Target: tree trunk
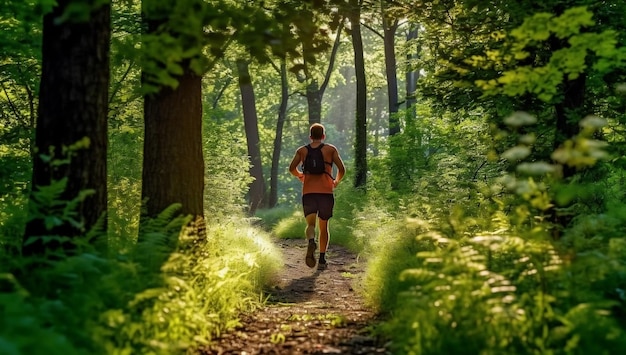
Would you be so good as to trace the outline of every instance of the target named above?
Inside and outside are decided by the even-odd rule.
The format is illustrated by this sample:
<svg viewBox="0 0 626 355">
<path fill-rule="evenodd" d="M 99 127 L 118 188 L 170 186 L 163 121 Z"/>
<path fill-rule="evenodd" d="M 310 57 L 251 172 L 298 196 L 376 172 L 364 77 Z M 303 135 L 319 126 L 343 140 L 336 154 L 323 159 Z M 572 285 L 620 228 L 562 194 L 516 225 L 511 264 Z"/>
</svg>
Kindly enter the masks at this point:
<svg viewBox="0 0 626 355">
<path fill-rule="evenodd" d="M 407 49 L 407 53 L 406 57 L 407 61 L 406 82 L 406 106 L 407 114 L 412 116 L 413 119 L 415 116 L 415 111 L 414 107 L 416 102 L 416 98 L 417 82 L 419 73 L 415 70 L 411 68 L 411 62 L 417 57 L 417 53 L 410 52 L 412 51 Z M 411 23 L 411 27 L 407 35 L 407 43 L 410 49 L 411 42 L 417 38 L 418 34 L 417 26 Z"/>
<path fill-rule="evenodd" d="M 286 121 L 288 99 L 289 95 L 288 91 L 289 89 L 287 75 L 286 63 L 284 59 L 282 59 L 280 68 L 281 86 L 281 97 L 276 128 L 276 132 L 272 157 L 272 161 L 270 181 L 269 203 L 267 207 L 272 208 L 276 206 L 278 202 L 278 176 L 280 160 L 280 156 L 282 145 L 282 140 L 283 128 Z"/>
<path fill-rule="evenodd" d="M 146 96 L 144 100 L 145 134 L 142 179 L 142 199 L 145 204 L 146 217 L 155 217 L 166 208 L 175 203 L 182 203 L 181 214 L 203 218 L 204 163 L 202 149 L 202 122 L 201 77 L 191 70 L 188 63 L 183 63 L 184 73 L 178 79 L 178 88 L 161 87 L 158 93 Z"/>
<path fill-rule="evenodd" d="M 349 17 L 351 24 L 351 34 L 354 52 L 354 59 L 356 82 L 356 123 L 355 132 L 356 136 L 355 141 L 355 175 L 354 186 L 358 188 L 365 187 L 367 180 L 367 103 L 367 92 L 362 38 L 360 24 L 360 5 L 358 0 L 350 0 L 351 8 L 349 12 Z"/>
<path fill-rule="evenodd" d="M 389 129 L 389 136 L 394 136 L 400 132 L 400 123 L 397 116 L 398 108 L 397 68 L 396 66 L 395 43 L 395 36 L 398 25 L 398 21 L 396 20 L 389 19 L 385 8 L 385 1 L 381 0 L 381 9 L 383 20 L 384 45 L 385 59 L 385 65 L 387 84 L 389 115 L 388 119 Z"/>
<path fill-rule="evenodd" d="M 337 34 L 335 38 L 322 84 L 320 85 L 317 79 L 313 77 L 310 71 L 310 67 L 313 65 L 316 52 L 310 47 L 310 43 L 303 43 L 303 53 L 305 72 L 305 80 L 307 80 L 308 84 L 306 88 L 306 93 L 309 116 L 309 125 L 316 123 L 321 123 L 322 101 L 325 90 L 329 82 L 334 66 L 340 43 L 341 35 L 344 26 L 345 18 L 342 18 L 337 29 Z"/>
<path fill-rule="evenodd" d="M 586 74 L 582 73 L 576 78 L 571 80 L 566 77 L 563 78 L 562 87 L 563 99 L 555 104 L 555 112 L 556 116 L 555 125 L 555 130 L 553 142 L 553 149 L 557 149 L 567 140 L 579 133 L 579 122 L 588 112 L 585 111 Z M 552 53 L 569 46 L 569 42 L 555 37 L 551 37 L 548 42 Z M 575 173 L 575 169 L 568 166 L 564 166 L 563 171 L 563 177 L 567 178 L 571 176 Z"/>
<path fill-rule="evenodd" d="M 310 81 L 306 88 L 306 95 L 308 107 L 309 117 L 309 125 L 316 123 L 321 123 L 322 99 L 323 94 L 320 90 L 319 85 L 316 79 L 310 79 Z"/>
<path fill-rule="evenodd" d="M 248 154 L 251 160 L 250 173 L 254 180 L 250 186 L 249 197 L 249 207 L 248 214 L 253 215 L 265 202 L 265 182 L 263 174 L 260 146 L 260 138 L 258 128 L 258 122 L 254 92 L 249 71 L 249 62 L 242 60 L 237 60 L 237 64 L 244 119 L 244 126 L 246 135 Z"/>
<path fill-rule="evenodd" d="M 80 236 L 93 227 L 100 218 L 104 218 L 107 210 L 107 125 L 109 76 L 110 30 L 110 4 L 106 3 L 91 11 L 88 22 L 76 22 L 71 19 L 59 22 L 66 9 L 77 1 L 59 0 L 52 11 L 43 17 L 42 72 L 40 84 L 38 113 L 36 125 L 35 143 L 37 154 L 33 159 L 32 189 L 30 199 L 31 208 L 41 207 L 35 196 L 41 187 L 66 178 L 67 186 L 59 199 L 66 201 L 75 199 L 81 191 L 92 190 L 93 194 L 88 196 L 76 207 L 79 221 L 83 225 L 75 225 L 66 220 L 49 231 L 40 217 L 27 222 L 24 239 L 47 235 Z M 35 243 L 22 246 L 24 254 L 42 253 L 46 247 L 39 238 Z M 51 166 L 49 162 L 42 160 L 40 156 L 49 156 L 55 159 L 70 158 L 69 163 Z M 82 140 L 84 144 L 78 149 L 72 149 L 66 154 L 64 150 Z"/>
<path fill-rule="evenodd" d="M 556 118 L 555 127 L 555 134 L 552 148 L 557 149 L 567 140 L 579 133 L 579 123 L 584 115 L 583 110 L 585 97 L 586 81 L 586 76 L 584 73 L 579 75 L 577 79 L 571 80 L 565 79 L 563 83 L 563 89 L 564 95 L 563 100 L 555 105 Z M 575 173 L 575 169 L 567 166 L 563 168 L 563 174 L 566 178 L 571 176 Z"/>
</svg>

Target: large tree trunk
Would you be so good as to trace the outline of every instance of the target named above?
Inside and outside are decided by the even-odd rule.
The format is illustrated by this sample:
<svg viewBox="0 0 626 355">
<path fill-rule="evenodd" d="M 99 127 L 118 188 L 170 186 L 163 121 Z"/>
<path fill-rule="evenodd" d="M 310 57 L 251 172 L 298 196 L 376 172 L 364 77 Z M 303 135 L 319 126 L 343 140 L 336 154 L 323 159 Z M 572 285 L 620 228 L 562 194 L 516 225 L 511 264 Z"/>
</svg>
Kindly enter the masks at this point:
<svg viewBox="0 0 626 355">
<path fill-rule="evenodd" d="M 248 214 L 253 215 L 265 202 L 265 182 L 263 174 L 260 146 L 260 138 L 258 128 L 258 122 L 254 92 L 249 71 L 249 63 L 245 60 L 237 60 L 237 64 L 244 119 L 244 126 L 246 134 L 248 153 L 251 160 L 250 173 L 254 180 L 250 186 L 249 197 L 249 207 Z"/>
<path fill-rule="evenodd" d="M 181 28 L 178 23 L 169 22 L 168 12 L 176 11 L 174 1 L 144 0 L 142 4 L 142 16 L 146 29 L 146 39 L 150 38 L 156 41 L 148 41 L 153 46 L 144 52 L 145 65 L 142 69 L 143 84 L 152 91 L 144 96 L 144 141 L 142 183 L 142 226 L 146 219 L 155 218 L 164 210 L 174 204 L 181 204 L 180 214 L 191 217 L 191 233 L 197 233 L 200 238 L 205 237 L 201 231 L 204 226 L 204 180 L 205 174 L 202 144 L 202 76 L 192 68 L 192 58 L 182 59 L 177 62 L 181 69 L 181 74 L 174 77 L 176 85 L 166 85 L 158 81 L 159 75 L 158 70 L 167 70 L 163 64 L 163 53 L 157 51 L 160 45 L 163 51 L 167 51 L 169 46 L 166 42 L 173 39 L 179 42 L 173 46 L 189 51 L 197 50 L 200 45 L 189 38 L 188 33 L 181 33 Z M 202 8 L 202 0 L 195 0 L 184 3 L 191 8 Z M 191 23 L 191 27 L 199 29 L 198 23 Z M 159 41 L 164 37 L 167 41 Z"/>
<path fill-rule="evenodd" d="M 354 52 L 354 59 L 356 82 L 356 124 L 355 131 L 356 135 L 355 142 L 355 174 L 354 187 L 365 187 L 367 180 L 367 103 L 367 92 L 362 38 L 360 24 L 360 5 L 358 0 L 350 0 L 351 7 L 349 13 L 351 25 L 351 34 Z"/>
<path fill-rule="evenodd" d="M 76 218 L 82 225 L 71 224 L 66 220 L 49 231 L 42 219 L 36 217 L 27 223 L 24 239 L 46 235 L 79 236 L 94 226 L 99 219 L 105 217 L 107 206 L 107 129 L 110 39 L 110 4 L 106 3 L 93 10 L 87 22 L 59 21 L 67 8 L 77 1 L 59 0 L 52 11 L 44 16 L 42 58 L 42 72 L 39 95 L 39 103 L 35 137 L 36 155 L 33 159 L 32 191 L 30 199 L 31 209 L 42 206 L 36 199 L 39 188 L 67 178 L 67 185 L 59 200 L 68 201 L 77 197 L 81 191 L 92 190 L 93 194 L 86 197 L 76 208 L 78 214 Z M 40 239 L 33 243 L 23 246 L 24 254 L 42 253 L 46 247 Z M 42 156 L 58 159 L 70 158 L 69 163 L 51 166 L 50 162 L 43 160 Z M 76 149 L 64 150 L 79 142 Z M 59 244 L 47 246 L 58 248 Z"/>
<path fill-rule="evenodd" d="M 269 203 L 267 207 L 272 208 L 276 206 L 278 201 L 278 176 L 280 161 L 280 155 L 282 147 L 282 137 L 284 125 L 286 121 L 287 109 L 289 94 L 288 92 L 289 88 L 288 84 L 286 63 L 284 59 L 282 59 L 279 71 L 281 79 L 281 97 L 276 128 L 276 132 L 272 157 L 272 161 L 270 181 Z"/>
<path fill-rule="evenodd" d="M 204 164 L 202 150 L 202 123 L 201 78 L 190 69 L 187 63 L 183 63 L 184 74 L 178 78 L 178 88 L 162 87 L 158 93 L 146 96 L 144 100 L 145 134 L 142 179 L 142 198 L 145 202 L 145 211 L 148 217 L 155 217 L 166 208 L 175 203 L 182 203 L 182 214 L 203 218 Z"/>
</svg>

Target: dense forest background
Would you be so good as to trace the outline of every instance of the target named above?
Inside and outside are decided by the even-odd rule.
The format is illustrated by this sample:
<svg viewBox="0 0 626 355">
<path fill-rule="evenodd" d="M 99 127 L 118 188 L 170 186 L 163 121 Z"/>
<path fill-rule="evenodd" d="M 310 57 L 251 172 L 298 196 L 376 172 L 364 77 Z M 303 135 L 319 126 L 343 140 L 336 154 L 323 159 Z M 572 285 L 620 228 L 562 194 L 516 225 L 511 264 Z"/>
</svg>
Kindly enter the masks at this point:
<svg viewBox="0 0 626 355">
<path fill-rule="evenodd" d="M 331 244 L 342 244 L 363 255 L 369 268 L 359 291 L 385 320 L 374 330 L 391 340 L 395 354 L 500 353 L 617 354 L 626 350 L 626 26 L 626 3 L 621 0 L 455 0 L 425 1 L 303 0 L 236 1 L 170 0 L 31 0 L 0 2 L 0 240 L 0 352 L 8 354 L 183 353 L 195 350 L 237 324 L 240 312 L 253 312 L 282 265 L 272 238 L 302 238 L 304 227 L 299 206 L 300 182 L 286 170 L 296 148 L 307 142 L 310 123 L 321 122 L 327 127 L 327 141 L 337 146 L 347 166 L 347 179 L 336 190 L 337 207 L 331 223 Z"/>
</svg>

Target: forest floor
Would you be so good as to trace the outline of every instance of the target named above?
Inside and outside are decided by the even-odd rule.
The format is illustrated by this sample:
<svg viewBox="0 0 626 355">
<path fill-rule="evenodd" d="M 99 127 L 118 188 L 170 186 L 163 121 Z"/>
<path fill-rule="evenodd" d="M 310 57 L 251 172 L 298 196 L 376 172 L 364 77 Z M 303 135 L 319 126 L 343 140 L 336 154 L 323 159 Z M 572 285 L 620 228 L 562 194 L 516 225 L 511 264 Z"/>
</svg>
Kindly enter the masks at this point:
<svg viewBox="0 0 626 355">
<path fill-rule="evenodd" d="M 201 350 L 199 354 L 247 354 L 391 354 L 384 346 L 384 341 L 375 337 L 371 333 L 372 326 L 377 322 L 376 315 L 364 305 L 359 293 L 355 290 L 364 273 L 365 262 L 359 261 L 358 257 L 343 247 L 331 245 L 327 253 L 328 267 L 323 270 L 307 267 L 305 263 L 306 243 L 302 238 L 297 240 L 276 240 L 277 245 L 283 253 L 285 264 L 266 305 L 253 313 L 242 315 L 241 326 L 230 332 L 224 334 L 209 347 Z"/>
</svg>

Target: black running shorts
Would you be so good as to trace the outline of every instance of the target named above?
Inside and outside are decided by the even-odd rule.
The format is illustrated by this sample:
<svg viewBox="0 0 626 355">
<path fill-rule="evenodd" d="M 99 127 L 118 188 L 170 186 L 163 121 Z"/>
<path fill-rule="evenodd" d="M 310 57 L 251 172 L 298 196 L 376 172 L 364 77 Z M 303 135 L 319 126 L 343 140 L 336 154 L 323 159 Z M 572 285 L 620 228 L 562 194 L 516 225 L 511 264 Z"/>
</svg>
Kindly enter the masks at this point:
<svg viewBox="0 0 626 355">
<path fill-rule="evenodd" d="M 331 218 L 333 214 L 334 200 L 334 194 L 314 193 L 310 193 L 302 196 L 303 209 L 305 217 L 310 214 L 316 213 L 319 218 L 323 220 L 327 220 Z"/>
</svg>

